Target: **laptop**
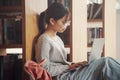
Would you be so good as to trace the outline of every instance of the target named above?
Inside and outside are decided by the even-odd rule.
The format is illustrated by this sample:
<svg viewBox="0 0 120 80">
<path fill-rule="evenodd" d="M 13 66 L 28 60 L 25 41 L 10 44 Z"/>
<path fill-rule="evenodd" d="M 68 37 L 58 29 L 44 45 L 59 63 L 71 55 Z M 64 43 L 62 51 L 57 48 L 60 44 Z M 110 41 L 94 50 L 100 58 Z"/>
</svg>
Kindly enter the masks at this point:
<svg viewBox="0 0 120 80">
<path fill-rule="evenodd" d="M 104 43 L 104 41 L 105 43 L 104 38 L 95 38 L 93 42 L 93 43 L 90 54 L 88 64 L 83 65 L 82 67 L 87 66 L 94 61 L 100 58 L 101 58 L 101 56 L 103 51 Z M 75 70 L 81 68 L 79 67 L 77 68 L 69 69 L 71 70 Z"/>
<path fill-rule="evenodd" d="M 104 38 L 95 38 L 93 42 L 93 43 L 90 54 L 88 64 L 96 60 L 97 59 L 101 58 L 102 53 L 103 51 L 104 43 L 104 41 L 105 43 Z"/>
</svg>

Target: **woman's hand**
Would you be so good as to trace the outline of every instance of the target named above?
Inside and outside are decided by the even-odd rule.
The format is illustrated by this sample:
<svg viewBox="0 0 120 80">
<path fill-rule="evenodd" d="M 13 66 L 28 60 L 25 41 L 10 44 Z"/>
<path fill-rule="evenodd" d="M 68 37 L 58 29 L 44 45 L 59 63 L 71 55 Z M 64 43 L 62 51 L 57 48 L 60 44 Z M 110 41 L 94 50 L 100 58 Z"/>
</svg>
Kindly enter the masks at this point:
<svg viewBox="0 0 120 80">
<path fill-rule="evenodd" d="M 69 67 L 70 71 L 71 69 L 75 69 L 75 68 L 84 66 L 88 64 L 87 61 L 85 61 L 76 63 L 70 65 Z"/>
</svg>

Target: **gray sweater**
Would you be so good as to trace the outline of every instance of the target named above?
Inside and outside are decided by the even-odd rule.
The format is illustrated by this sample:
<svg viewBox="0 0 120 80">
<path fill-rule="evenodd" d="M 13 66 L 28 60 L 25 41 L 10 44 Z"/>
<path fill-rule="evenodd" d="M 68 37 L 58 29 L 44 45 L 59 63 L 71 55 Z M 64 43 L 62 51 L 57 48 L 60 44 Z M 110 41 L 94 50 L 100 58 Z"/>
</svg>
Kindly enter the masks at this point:
<svg viewBox="0 0 120 80">
<path fill-rule="evenodd" d="M 38 62 L 43 59 L 47 59 L 46 63 L 42 65 L 50 74 L 51 76 L 55 76 L 60 74 L 64 71 L 68 69 L 68 68 L 71 63 L 66 60 L 67 58 L 67 53 L 64 47 L 63 41 L 58 36 L 54 38 L 49 37 L 48 35 L 44 33 L 44 34 L 41 35 L 38 40 L 35 48 L 36 50 L 35 49 L 36 53 L 36 58 L 37 62 Z"/>
</svg>

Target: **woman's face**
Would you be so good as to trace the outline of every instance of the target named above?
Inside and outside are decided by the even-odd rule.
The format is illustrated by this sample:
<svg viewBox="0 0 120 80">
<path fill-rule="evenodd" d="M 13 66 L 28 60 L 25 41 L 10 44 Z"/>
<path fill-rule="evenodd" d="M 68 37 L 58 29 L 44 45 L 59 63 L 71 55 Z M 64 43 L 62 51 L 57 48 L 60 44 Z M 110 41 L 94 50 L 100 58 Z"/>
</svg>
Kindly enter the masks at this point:
<svg viewBox="0 0 120 80">
<path fill-rule="evenodd" d="M 56 21 L 55 22 L 54 26 L 53 27 L 54 30 L 60 33 L 64 32 L 69 25 L 70 25 L 70 20 L 69 22 L 68 16 L 65 16 L 60 19 Z"/>
</svg>

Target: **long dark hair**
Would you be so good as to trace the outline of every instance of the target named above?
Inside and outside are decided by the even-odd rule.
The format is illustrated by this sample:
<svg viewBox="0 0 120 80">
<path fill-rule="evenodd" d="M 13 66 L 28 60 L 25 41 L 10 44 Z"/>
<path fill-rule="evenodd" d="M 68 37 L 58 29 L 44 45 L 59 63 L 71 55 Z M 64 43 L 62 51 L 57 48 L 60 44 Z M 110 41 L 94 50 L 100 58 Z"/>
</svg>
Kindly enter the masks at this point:
<svg viewBox="0 0 120 80">
<path fill-rule="evenodd" d="M 53 3 L 48 7 L 46 11 L 42 12 L 39 17 L 39 30 L 41 35 L 45 30 L 46 28 L 46 24 L 49 25 L 50 24 L 49 20 L 50 22 L 50 18 L 52 18 L 57 21 L 58 20 L 66 15 L 68 16 L 69 15 L 69 11 L 65 6 L 60 3 L 56 2 Z"/>
</svg>

